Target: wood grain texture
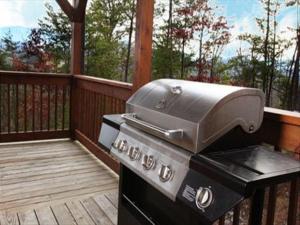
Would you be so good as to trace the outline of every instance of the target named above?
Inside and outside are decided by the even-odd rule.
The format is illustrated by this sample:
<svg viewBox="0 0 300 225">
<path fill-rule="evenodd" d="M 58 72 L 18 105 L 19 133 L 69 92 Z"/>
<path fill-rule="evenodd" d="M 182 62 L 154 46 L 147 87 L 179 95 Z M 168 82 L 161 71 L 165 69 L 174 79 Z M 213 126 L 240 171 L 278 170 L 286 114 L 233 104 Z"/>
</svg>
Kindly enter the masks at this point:
<svg viewBox="0 0 300 225">
<path fill-rule="evenodd" d="M 56 0 L 57 3 L 60 7 L 62 11 L 66 14 L 70 21 L 73 21 L 74 14 L 75 10 L 73 6 L 72 6 L 68 0 Z"/>
<path fill-rule="evenodd" d="M 36 215 L 34 211 L 34 210 L 30 209 L 32 210 L 29 210 L 18 213 L 18 217 L 19 219 L 20 225 L 39 225 Z"/>
<path fill-rule="evenodd" d="M 35 210 L 37 218 L 38 218 L 39 224 L 40 225 L 58 225 L 58 224 L 50 207 L 49 206 L 45 207 L 39 208 Z"/>
<path fill-rule="evenodd" d="M 295 153 L 296 158 L 300 159 L 300 117 L 300 113 L 292 112 L 271 108 L 265 108 L 264 120 L 259 134 L 262 140 L 267 143 Z"/>
<path fill-rule="evenodd" d="M 89 198 L 82 201 L 81 202 L 84 207 L 90 216 L 93 220 L 96 225 L 112 225 L 112 223 L 110 220 L 101 209 L 94 200 L 93 198 Z"/>
<path fill-rule="evenodd" d="M 142 86 L 147 83 L 151 80 L 152 50 L 153 23 L 154 5 L 154 0 L 137 0 L 136 15 L 136 26 L 135 49 L 135 70 L 133 78 L 133 91 L 135 91 Z"/>
<path fill-rule="evenodd" d="M 66 203 L 67 206 L 69 210 L 73 216 L 77 224 L 84 225 L 93 225 L 95 224 L 82 205 L 80 201 L 76 200 L 78 201 L 74 201 Z"/>
<path fill-rule="evenodd" d="M 107 191 L 117 190 L 118 186 L 118 181 L 116 175 L 105 167 L 103 163 L 97 159 L 75 142 L 67 140 L 63 141 L 58 141 L 34 143 L 12 144 L 5 144 L 0 145 L 0 206 L 0 211 L 15 210 L 27 208 L 33 211 L 37 204 L 48 206 L 54 202 L 59 201 L 66 201 L 70 199 L 84 197 Z M 19 214 L 19 220 L 21 215 L 25 222 L 33 217 L 32 211 Z M 49 213 L 49 209 L 45 208 L 36 212 L 37 216 Z M 76 205 L 70 203 L 70 210 L 77 211 Z M 82 220 L 78 217 L 74 218 L 78 220 Z M 45 222 L 51 219 L 45 218 Z M 63 220 L 65 215 L 61 215 Z M 3 214 L 1 217 L 3 221 Z"/>
</svg>

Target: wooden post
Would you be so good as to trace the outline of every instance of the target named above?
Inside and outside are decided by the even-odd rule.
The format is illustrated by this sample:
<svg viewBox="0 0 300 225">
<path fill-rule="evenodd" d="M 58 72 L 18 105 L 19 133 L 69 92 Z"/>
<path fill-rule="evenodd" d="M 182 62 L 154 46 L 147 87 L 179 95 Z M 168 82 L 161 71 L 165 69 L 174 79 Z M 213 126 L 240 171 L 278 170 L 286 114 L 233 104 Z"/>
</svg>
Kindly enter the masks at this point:
<svg viewBox="0 0 300 225">
<path fill-rule="evenodd" d="M 71 53 L 71 74 L 75 75 L 76 74 L 83 74 L 84 70 L 84 36 L 85 28 L 84 21 L 80 22 L 72 22 L 72 34 Z"/>
<path fill-rule="evenodd" d="M 84 32 L 85 30 L 84 21 L 82 22 L 72 22 L 72 34 L 71 55 L 71 73 L 72 75 L 76 75 L 83 74 L 84 70 Z M 78 121 L 76 120 L 77 116 L 78 107 L 76 106 L 80 103 L 78 103 L 78 96 L 76 84 L 76 78 L 75 80 L 73 76 L 71 85 L 70 118 L 70 126 L 71 136 L 74 140 L 75 136 L 75 130 L 78 126 Z"/>
<path fill-rule="evenodd" d="M 74 77 L 74 75 L 79 75 L 84 73 L 84 51 L 85 29 L 85 12 L 87 0 L 73 0 L 73 6 L 75 9 L 73 13 L 72 30 L 71 54 L 71 73 Z M 75 131 L 78 126 L 78 120 L 77 122 L 78 114 L 78 101 L 79 101 L 78 96 L 78 92 L 76 82 L 76 78 L 75 80 L 73 76 L 71 84 L 70 119 L 70 125 L 71 137 L 75 140 Z"/>
<path fill-rule="evenodd" d="M 135 70 L 133 78 L 133 92 L 151 80 L 151 75 L 152 53 L 152 46 L 153 24 L 154 4 L 154 0 L 137 0 L 136 25 L 135 49 Z"/>
</svg>

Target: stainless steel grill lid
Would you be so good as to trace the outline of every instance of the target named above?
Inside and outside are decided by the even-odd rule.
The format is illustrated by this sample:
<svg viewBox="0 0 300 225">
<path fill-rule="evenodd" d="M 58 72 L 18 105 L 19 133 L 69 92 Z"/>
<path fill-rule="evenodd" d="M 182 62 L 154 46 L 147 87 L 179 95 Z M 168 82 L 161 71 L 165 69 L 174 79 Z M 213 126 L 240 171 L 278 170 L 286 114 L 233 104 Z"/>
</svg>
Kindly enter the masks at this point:
<svg viewBox="0 0 300 225">
<path fill-rule="evenodd" d="M 263 120 L 264 102 L 264 93 L 258 89 L 212 84 L 188 81 L 167 79 L 161 79 L 149 83 L 141 88 L 127 101 L 126 108 L 126 114 L 122 115 L 126 123 L 181 147 L 196 154 L 235 127 L 241 126 L 244 131 L 248 133 L 252 133 L 258 130 Z"/>
</svg>

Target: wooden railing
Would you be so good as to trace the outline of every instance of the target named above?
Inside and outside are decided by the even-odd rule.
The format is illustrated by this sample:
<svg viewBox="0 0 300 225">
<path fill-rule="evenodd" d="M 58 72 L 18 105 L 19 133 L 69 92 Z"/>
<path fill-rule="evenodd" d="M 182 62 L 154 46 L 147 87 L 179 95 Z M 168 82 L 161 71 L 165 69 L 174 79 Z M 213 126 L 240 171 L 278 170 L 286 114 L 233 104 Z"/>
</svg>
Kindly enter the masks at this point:
<svg viewBox="0 0 300 225">
<path fill-rule="evenodd" d="M 264 121 L 257 138 L 259 138 L 265 143 L 269 145 L 275 151 L 280 151 L 293 157 L 296 159 L 300 160 L 300 114 L 292 112 L 270 108 L 265 108 Z M 265 194 L 265 200 L 264 205 L 263 224 L 270 225 L 300 225 L 300 198 L 299 193 L 300 191 L 299 178 L 289 182 L 269 187 Z M 248 199 L 245 201 L 219 220 L 218 224 L 221 225 L 227 224 L 240 225 L 248 224 L 248 219 L 251 215 L 250 211 L 252 199 Z"/>
<path fill-rule="evenodd" d="M 98 147 L 98 138 L 101 126 L 102 116 L 106 114 L 116 114 L 125 112 L 125 103 L 132 93 L 132 85 L 130 84 L 114 81 L 80 75 L 75 75 L 73 81 L 72 91 L 74 102 L 72 102 L 72 120 L 74 133 L 75 137 L 91 151 L 115 171 L 119 172 L 119 163 L 111 159 L 111 157 Z"/>
<path fill-rule="evenodd" d="M 130 84 L 78 75 L 74 77 L 74 82 L 72 87 L 75 101 L 74 114 L 73 118 L 74 122 L 75 137 L 91 151 L 115 171 L 119 172 L 119 164 L 101 149 L 97 144 L 101 123 L 101 119 L 104 114 L 121 113 L 125 112 L 125 103 L 132 93 Z M 275 151 L 282 151 L 293 156 L 298 159 L 300 155 L 300 119 L 299 114 L 281 110 L 266 108 L 264 121 L 259 136 L 265 143 L 271 145 Z M 267 191 L 265 195 L 264 212 L 263 222 L 268 225 L 274 224 L 279 225 L 284 224 L 291 225 L 295 225 L 299 223 L 299 181 L 293 180 L 291 182 L 271 187 Z M 228 224 L 239 225 L 248 224 L 248 219 L 250 215 L 251 199 L 248 199 L 240 205 L 236 207 L 229 213 L 219 220 L 218 224 Z"/>
<path fill-rule="evenodd" d="M 0 142 L 19 141 L 42 139 L 69 137 L 70 99 L 70 93 L 71 75 L 65 75 L 37 73 L 11 72 L 0 71 Z"/>
<path fill-rule="evenodd" d="M 132 93 L 132 85 L 125 83 L 79 75 L 64 75 L 9 72 L 0 72 L 0 142 L 67 137 L 72 137 L 78 140 L 118 174 L 119 164 L 100 148 L 97 143 L 101 125 L 102 117 L 105 114 L 123 113 L 125 109 L 125 103 Z M 266 108 L 264 120 L 259 136 L 262 140 L 276 151 L 281 151 L 300 160 L 300 114 L 281 110 Z M 299 192 L 299 179 L 276 186 L 269 187 L 265 195 L 263 223 L 269 225 L 275 224 L 280 225 L 284 224 L 291 225 L 300 225 Z M 217 224 L 228 224 L 239 225 L 248 224 L 251 202 L 249 198 L 219 220 Z"/>
</svg>

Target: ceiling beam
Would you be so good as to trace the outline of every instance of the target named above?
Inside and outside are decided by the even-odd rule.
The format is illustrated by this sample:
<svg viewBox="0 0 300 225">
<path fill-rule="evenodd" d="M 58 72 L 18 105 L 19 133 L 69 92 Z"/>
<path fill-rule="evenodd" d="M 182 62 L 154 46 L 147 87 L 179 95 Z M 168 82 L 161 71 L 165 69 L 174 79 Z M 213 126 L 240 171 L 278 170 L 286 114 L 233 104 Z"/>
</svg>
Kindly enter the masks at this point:
<svg viewBox="0 0 300 225">
<path fill-rule="evenodd" d="M 57 3 L 65 14 L 67 15 L 70 21 L 73 21 L 75 11 L 74 7 L 70 4 L 68 0 L 56 0 Z"/>
<path fill-rule="evenodd" d="M 84 20 L 86 9 L 87 4 L 87 0 L 77 0 L 74 5 L 75 7 L 75 12 L 73 16 L 73 21 L 76 22 L 83 22 Z"/>
</svg>

